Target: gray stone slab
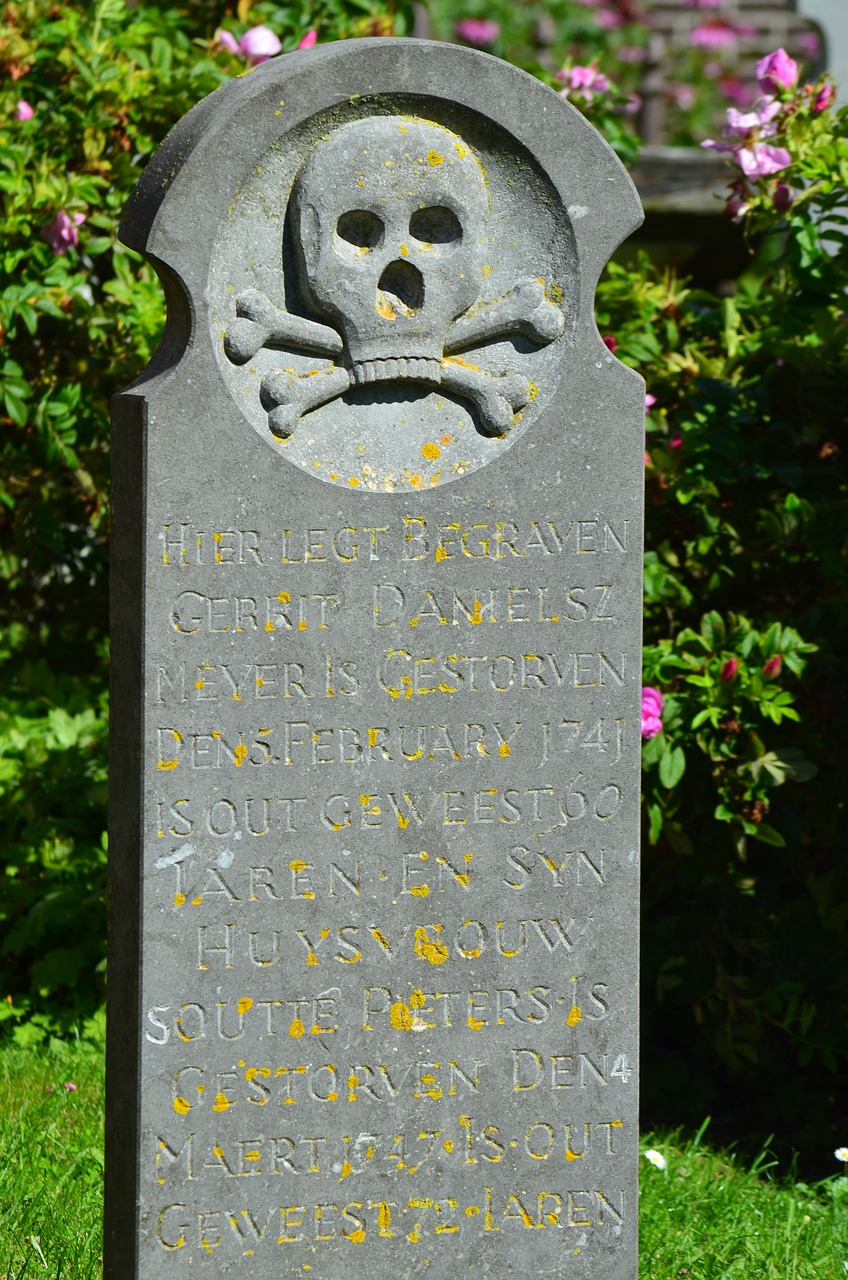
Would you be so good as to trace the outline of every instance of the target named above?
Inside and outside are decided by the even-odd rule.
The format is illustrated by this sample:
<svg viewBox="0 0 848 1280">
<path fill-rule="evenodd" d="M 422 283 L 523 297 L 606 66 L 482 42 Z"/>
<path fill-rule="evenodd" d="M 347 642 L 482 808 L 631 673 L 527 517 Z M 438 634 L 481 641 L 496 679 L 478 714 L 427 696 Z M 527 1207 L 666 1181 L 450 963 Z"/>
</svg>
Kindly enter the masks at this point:
<svg viewBox="0 0 848 1280">
<path fill-rule="evenodd" d="M 848 11 L 842 0 L 795 0 L 799 14 L 815 23 L 824 36 L 823 62 L 827 69 L 835 77 L 838 93 L 838 103 L 844 103 L 848 92 Z"/>
<path fill-rule="evenodd" d="M 121 236 L 157 266 L 169 299 L 163 342 L 140 382 L 115 399 L 114 649 L 106 1252 L 107 1280 L 236 1275 L 253 1278 L 555 1275 L 630 1280 L 636 1276 L 638 854 L 643 383 L 600 342 L 591 310 L 598 272 L 642 216 L 630 178 L 600 136 L 565 102 L 527 75 L 479 52 L 422 42 L 372 39 L 316 48 L 266 63 L 211 95 L 176 127 L 148 167 L 127 210 Z"/>
</svg>

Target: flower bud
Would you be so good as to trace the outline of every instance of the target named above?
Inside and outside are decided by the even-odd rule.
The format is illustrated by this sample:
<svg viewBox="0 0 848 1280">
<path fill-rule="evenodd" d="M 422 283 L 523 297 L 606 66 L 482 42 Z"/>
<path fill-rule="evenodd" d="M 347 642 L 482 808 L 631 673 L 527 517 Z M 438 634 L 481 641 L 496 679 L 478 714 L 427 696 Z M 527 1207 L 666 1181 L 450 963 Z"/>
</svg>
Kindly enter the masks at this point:
<svg viewBox="0 0 848 1280">
<path fill-rule="evenodd" d="M 791 205 L 794 197 L 793 191 L 787 184 L 780 182 L 776 186 L 772 196 L 773 206 L 778 212 L 783 213 L 787 211 Z"/>
<path fill-rule="evenodd" d="M 782 47 L 771 54 L 760 60 L 756 66 L 756 77 L 761 88 L 768 93 L 775 93 L 792 88 L 798 80 L 798 66 Z"/>
</svg>

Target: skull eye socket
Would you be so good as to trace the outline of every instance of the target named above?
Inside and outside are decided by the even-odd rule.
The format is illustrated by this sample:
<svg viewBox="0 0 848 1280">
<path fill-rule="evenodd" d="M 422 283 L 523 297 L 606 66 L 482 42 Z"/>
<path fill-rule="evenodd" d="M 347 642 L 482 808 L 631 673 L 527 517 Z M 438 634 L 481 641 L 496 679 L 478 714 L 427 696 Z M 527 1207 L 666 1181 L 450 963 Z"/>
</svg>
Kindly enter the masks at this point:
<svg viewBox="0 0 848 1280">
<path fill-rule="evenodd" d="M 351 210 L 342 214 L 338 221 L 336 231 L 341 239 L 360 249 L 369 250 L 377 246 L 382 240 L 384 225 L 381 219 L 375 214 L 366 210 Z"/>
<path fill-rule="evenodd" d="M 411 236 L 421 242 L 439 245 L 449 245 L 459 242 L 462 237 L 462 227 L 456 215 L 446 207 L 435 206 L 416 210 L 410 218 L 409 231 Z"/>
</svg>

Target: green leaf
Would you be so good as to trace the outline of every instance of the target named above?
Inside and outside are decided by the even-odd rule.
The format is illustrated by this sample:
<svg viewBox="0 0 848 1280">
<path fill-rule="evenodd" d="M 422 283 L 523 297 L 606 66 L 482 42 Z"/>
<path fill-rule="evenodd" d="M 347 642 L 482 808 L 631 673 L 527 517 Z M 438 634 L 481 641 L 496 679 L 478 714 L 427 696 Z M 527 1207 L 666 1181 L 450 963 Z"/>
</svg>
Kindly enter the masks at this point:
<svg viewBox="0 0 848 1280">
<path fill-rule="evenodd" d="M 663 755 L 659 763 L 659 777 L 662 785 L 671 790 L 680 780 L 685 772 L 686 764 L 685 754 L 681 746 L 677 746 Z"/>
<path fill-rule="evenodd" d="M 776 829 L 765 823 L 758 824 L 750 824 L 749 834 L 755 839 L 766 844 L 777 847 L 785 847 L 786 843 L 785 839 Z"/>
<path fill-rule="evenodd" d="M 657 763 L 668 748 L 664 734 L 660 733 L 654 737 L 643 741 L 642 748 L 642 760 L 643 766 L 649 767 Z"/>
<path fill-rule="evenodd" d="M 663 811 L 659 804 L 653 803 L 648 806 L 649 826 L 649 842 L 652 846 L 656 844 L 662 831 L 664 819 Z"/>
</svg>

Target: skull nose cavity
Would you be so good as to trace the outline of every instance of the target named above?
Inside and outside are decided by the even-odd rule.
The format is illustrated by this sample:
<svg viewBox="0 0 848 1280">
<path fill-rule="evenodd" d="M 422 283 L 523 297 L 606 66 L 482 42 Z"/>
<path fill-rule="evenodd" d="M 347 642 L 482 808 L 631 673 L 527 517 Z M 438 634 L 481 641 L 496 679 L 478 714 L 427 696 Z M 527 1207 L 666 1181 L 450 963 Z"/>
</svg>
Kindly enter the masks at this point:
<svg viewBox="0 0 848 1280">
<path fill-rule="evenodd" d="M 380 277 L 377 286 L 378 293 L 377 304 L 379 312 L 385 315 L 384 305 L 387 301 L 406 315 L 411 315 L 424 304 L 424 282 L 421 272 L 414 266 L 406 261 L 396 260 L 387 266 Z"/>
<path fill-rule="evenodd" d="M 336 229 L 337 235 L 344 241 L 362 251 L 367 251 L 379 245 L 383 237 L 384 227 L 383 221 L 375 214 L 366 210 L 349 210 L 340 216 Z"/>
<path fill-rule="evenodd" d="M 410 235 L 420 242 L 438 245 L 449 245 L 460 241 L 462 237 L 462 228 L 458 218 L 449 208 L 438 206 L 417 209 L 411 216 L 409 226 Z"/>
</svg>

